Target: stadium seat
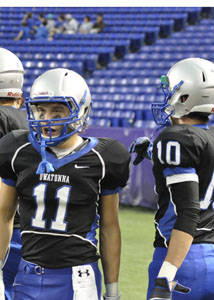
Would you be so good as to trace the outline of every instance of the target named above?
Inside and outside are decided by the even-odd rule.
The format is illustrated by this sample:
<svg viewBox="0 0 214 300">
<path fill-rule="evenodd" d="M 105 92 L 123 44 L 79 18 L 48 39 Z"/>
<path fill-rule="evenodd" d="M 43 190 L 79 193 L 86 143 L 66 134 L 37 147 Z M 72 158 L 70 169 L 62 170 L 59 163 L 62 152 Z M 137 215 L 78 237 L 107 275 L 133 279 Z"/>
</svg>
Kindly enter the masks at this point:
<svg viewBox="0 0 214 300">
<path fill-rule="evenodd" d="M 25 70 L 24 94 L 28 93 L 34 78 L 49 68 L 61 67 L 70 68 L 85 76 L 92 92 L 94 116 L 91 122 L 97 126 L 126 126 L 139 127 L 140 122 L 144 122 L 144 127 L 153 126 L 151 112 L 151 101 L 164 101 L 160 88 L 160 76 L 166 73 L 169 68 L 177 61 L 184 58 L 198 56 L 208 59 L 213 60 L 214 47 L 212 41 L 214 26 L 214 8 L 184 7 L 68 7 L 18 7 L 0 7 L 0 23 L 1 29 L 0 36 L 1 46 L 15 52 L 23 62 Z M 15 43 L 13 39 L 19 31 L 24 14 L 30 10 L 35 16 L 41 12 L 46 14 L 50 12 L 56 16 L 62 13 L 70 13 L 81 22 L 86 14 L 90 15 L 94 22 L 98 12 L 103 14 L 105 22 L 107 25 L 103 32 L 96 34 L 76 34 L 72 35 L 60 34 L 55 35 L 53 41 L 41 42 L 20 40 Z M 125 115 L 127 110 L 131 117 Z"/>
<path fill-rule="evenodd" d="M 174 18 L 174 25 L 173 30 L 176 31 L 180 31 L 184 30 L 185 26 L 186 28 L 187 17 L 188 19 L 188 14 L 186 13 L 180 13 L 182 14 L 177 14 Z"/>
<path fill-rule="evenodd" d="M 199 23 L 200 22 L 201 14 L 201 8 L 198 7 L 194 8 L 194 7 L 190 9 L 188 13 L 188 17 L 187 21 L 189 25 L 195 25 Z"/>
<path fill-rule="evenodd" d="M 111 125 L 111 121 L 109 119 L 105 118 L 90 118 L 89 120 L 89 124 L 92 128 L 92 126 L 99 127 L 110 127 Z"/>
</svg>

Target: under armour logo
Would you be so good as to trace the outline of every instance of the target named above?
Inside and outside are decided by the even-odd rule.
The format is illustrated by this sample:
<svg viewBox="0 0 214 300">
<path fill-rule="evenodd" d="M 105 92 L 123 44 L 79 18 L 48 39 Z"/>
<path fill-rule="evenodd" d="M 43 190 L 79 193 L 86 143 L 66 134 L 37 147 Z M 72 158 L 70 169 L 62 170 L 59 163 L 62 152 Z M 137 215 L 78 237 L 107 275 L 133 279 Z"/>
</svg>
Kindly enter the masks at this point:
<svg viewBox="0 0 214 300">
<path fill-rule="evenodd" d="M 86 274 L 88 277 L 90 275 L 89 271 L 87 268 L 85 272 L 83 272 L 80 270 L 78 270 L 79 277 L 82 277 L 83 274 Z"/>
</svg>

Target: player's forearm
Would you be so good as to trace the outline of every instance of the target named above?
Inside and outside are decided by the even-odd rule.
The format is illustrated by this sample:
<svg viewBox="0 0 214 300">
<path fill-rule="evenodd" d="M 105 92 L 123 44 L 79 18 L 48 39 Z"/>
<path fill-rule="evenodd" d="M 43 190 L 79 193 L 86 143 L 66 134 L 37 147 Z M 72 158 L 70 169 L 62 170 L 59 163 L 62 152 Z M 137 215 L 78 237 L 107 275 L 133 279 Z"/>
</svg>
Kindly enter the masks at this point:
<svg viewBox="0 0 214 300">
<path fill-rule="evenodd" d="M 176 275 L 177 271 L 177 270 L 181 265 L 187 254 L 194 238 L 188 233 L 175 229 L 173 229 L 170 240 L 169 246 L 166 257 L 160 269 L 157 277 L 160 278 L 165 278 L 169 284 L 170 288 L 171 289 L 172 289 L 175 283 L 174 279 Z"/>
<path fill-rule="evenodd" d="M 121 244 L 121 235 L 119 227 L 114 227 L 116 228 L 109 228 L 105 230 L 101 230 L 100 235 L 100 247 L 102 266 L 103 266 L 104 278 L 105 283 L 109 283 L 118 282 L 120 264 Z"/>
<path fill-rule="evenodd" d="M 13 229 L 13 219 L 7 222 L 4 222 L 4 220 L 1 216 L 1 213 L 0 216 L 0 260 L 4 260 L 12 235 Z"/>
<path fill-rule="evenodd" d="M 14 218 L 17 207 L 17 196 L 15 188 L 7 185 L 2 182 L 1 184 L 0 195 L 0 260 L 3 260 L 4 258 L 9 245 L 10 240 L 12 235 L 13 229 Z"/>
<path fill-rule="evenodd" d="M 187 254 L 192 243 L 193 239 L 192 235 L 182 231 L 174 229 L 172 232 L 171 236 L 168 251 L 165 260 L 169 262 L 178 268 L 180 267 Z"/>
</svg>

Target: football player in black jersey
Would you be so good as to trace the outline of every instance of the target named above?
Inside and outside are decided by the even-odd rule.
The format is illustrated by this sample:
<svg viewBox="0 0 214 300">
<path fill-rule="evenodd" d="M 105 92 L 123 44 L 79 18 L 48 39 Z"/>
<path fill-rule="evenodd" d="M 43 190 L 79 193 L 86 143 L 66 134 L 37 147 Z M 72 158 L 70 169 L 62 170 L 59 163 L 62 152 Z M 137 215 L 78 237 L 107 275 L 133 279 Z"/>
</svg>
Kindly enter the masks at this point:
<svg viewBox="0 0 214 300">
<path fill-rule="evenodd" d="M 147 298 L 151 300 L 166 299 L 178 300 L 182 299 L 189 300 L 209 300 L 214 299 L 214 287 L 213 283 L 214 273 L 214 179 L 214 129 L 208 127 L 209 115 L 214 113 L 214 63 L 198 58 L 189 58 L 176 63 L 169 71 L 167 76 L 162 76 L 161 83 L 165 98 L 163 103 L 152 103 L 152 110 L 156 123 L 163 126 L 168 125 L 158 136 L 154 141 L 152 153 L 153 169 L 158 197 L 158 208 L 155 218 L 156 233 L 154 244 L 155 249 L 153 259 L 149 267 L 149 284 Z M 131 150 L 137 150 L 138 161 L 147 155 L 148 140 L 142 139 L 142 149 L 138 140 L 132 145 Z"/>
<path fill-rule="evenodd" d="M 9 132 L 18 129 L 27 129 L 28 127 L 26 119 L 26 113 L 22 110 L 19 109 L 23 101 L 22 95 L 23 81 L 24 70 L 21 62 L 17 56 L 9 50 L 0 47 L 0 139 Z M 14 222 L 14 226 L 13 235 L 4 262 L 0 261 L 0 268 L 3 269 L 3 277 L 5 288 L 5 296 L 4 293 L 4 288 L 2 284 L 2 270 L 0 273 L 1 280 L 0 287 L 0 299 L 12 300 L 12 291 L 14 279 L 17 272 L 21 256 L 21 243 L 20 230 L 19 217 L 17 212 Z"/>
<path fill-rule="evenodd" d="M 85 81 L 79 74 L 67 69 L 53 69 L 44 73 L 36 79 L 31 89 L 30 98 L 25 101 L 27 112 L 27 117 L 30 131 L 14 131 L 3 138 L 0 142 L 0 174 L 3 182 L 0 194 L 0 260 L 4 258 L 11 234 L 11 226 L 14 214 L 17 207 L 17 194 L 19 203 L 22 245 L 22 258 L 14 285 L 14 300 L 18 299 L 85 300 L 101 300 L 101 274 L 98 268 L 98 259 L 101 258 L 106 288 L 104 299 L 109 300 L 119 300 L 118 284 L 121 244 L 120 230 L 118 220 L 119 190 L 126 185 L 129 175 L 129 154 L 125 147 L 117 141 L 109 138 L 80 137 L 79 133 L 86 127 L 91 104 L 91 97 L 89 89 Z M 100 238 L 100 256 L 97 247 L 96 230 L 99 226 Z"/>
</svg>

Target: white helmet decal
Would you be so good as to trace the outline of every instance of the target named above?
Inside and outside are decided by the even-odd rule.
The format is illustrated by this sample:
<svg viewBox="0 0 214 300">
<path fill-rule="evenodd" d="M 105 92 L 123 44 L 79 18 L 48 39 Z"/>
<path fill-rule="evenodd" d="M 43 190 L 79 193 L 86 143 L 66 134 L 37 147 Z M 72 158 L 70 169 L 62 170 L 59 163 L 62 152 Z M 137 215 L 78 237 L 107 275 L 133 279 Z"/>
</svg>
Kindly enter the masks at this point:
<svg viewBox="0 0 214 300">
<path fill-rule="evenodd" d="M 3 48 L 0 48 L 0 97 L 9 98 L 19 98 L 22 96 L 22 92 L 24 75 L 24 70 L 21 62 L 17 56 L 15 54 L 8 50 Z"/>
</svg>

